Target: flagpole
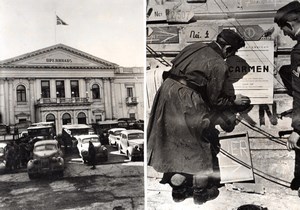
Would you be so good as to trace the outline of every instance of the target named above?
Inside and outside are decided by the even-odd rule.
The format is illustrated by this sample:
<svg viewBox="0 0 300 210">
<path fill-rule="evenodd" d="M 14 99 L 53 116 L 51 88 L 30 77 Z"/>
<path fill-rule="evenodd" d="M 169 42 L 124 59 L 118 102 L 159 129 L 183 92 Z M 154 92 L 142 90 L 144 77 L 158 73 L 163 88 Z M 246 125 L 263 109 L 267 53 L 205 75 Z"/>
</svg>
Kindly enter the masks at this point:
<svg viewBox="0 0 300 210">
<path fill-rule="evenodd" d="M 57 18 L 56 9 L 55 11 L 55 44 L 57 44 L 56 39 L 56 34 L 57 30 L 56 32 L 57 28 Z"/>
</svg>

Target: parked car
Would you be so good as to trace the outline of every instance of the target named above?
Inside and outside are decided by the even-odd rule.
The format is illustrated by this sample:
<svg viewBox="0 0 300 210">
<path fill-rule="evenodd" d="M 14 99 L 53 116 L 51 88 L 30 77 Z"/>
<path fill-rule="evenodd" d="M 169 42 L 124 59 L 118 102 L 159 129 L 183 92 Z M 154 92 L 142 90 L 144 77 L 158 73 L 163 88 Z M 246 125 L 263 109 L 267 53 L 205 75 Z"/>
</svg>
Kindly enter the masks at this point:
<svg viewBox="0 0 300 210">
<path fill-rule="evenodd" d="M 82 135 L 88 135 L 91 131 L 91 126 L 83 124 L 73 124 L 69 125 L 63 125 L 62 128 L 62 135 L 57 138 L 62 140 L 61 141 L 64 147 L 65 151 L 74 151 L 75 148 L 75 151 L 77 147 L 76 146 L 78 142 L 78 137 Z"/>
<path fill-rule="evenodd" d="M 8 143 L 0 143 L 0 162 L 3 162 L 5 159 L 5 152 L 7 144 Z"/>
<path fill-rule="evenodd" d="M 7 143 L 0 143 L 0 173 L 4 173 L 6 168 L 5 154 Z"/>
<path fill-rule="evenodd" d="M 120 139 L 121 131 L 127 130 L 124 128 L 113 128 L 109 130 L 108 131 L 108 136 L 109 134 L 108 138 L 109 144 L 110 145 L 117 147 L 118 146 L 120 142 Z"/>
<path fill-rule="evenodd" d="M 140 158 L 143 159 L 144 155 L 144 132 L 141 130 L 124 130 L 126 131 L 121 131 L 121 136 L 120 140 L 119 149 L 118 147 L 120 153 L 125 153 L 130 161 L 136 159 Z"/>
<path fill-rule="evenodd" d="M 55 140 L 42 140 L 40 141 L 39 141 L 34 144 L 33 153 L 33 159 L 29 160 L 27 164 L 27 170 L 29 178 L 32 179 L 42 174 L 47 174 L 49 173 L 56 174 L 60 177 L 63 177 L 64 173 L 64 163 L 63 154 L 59 147 L 58 146 L 58 142 Z"/>
<path fill-rule="evenodd" d="M 96 150 L 96 162 L 100 162 L 107 161 L 108 159 L 108 151 L 106 147 L 102 145 L 101 144 L 98 135 L 92 134 L 94 135 L 81 135 L 77 137 L 78 141 L 77 147 L 80 155 L 84 163 L 86 163 L 90 161 L 88 150 L 89 146 L 89 142 L 90 140 L 93 144 Z"/>
<path fill-rule="evenodd" d="M 118 127 L 118 121 L 114 120 L 108 120 L 104 121 L 98 121 L 97 123 L 93 124 L 93 128 L 94 128 L 96 134 L 99 135 L 101 144 L 104 145 L 105 145 L 109 144 L 108 139 L 108 130 L 114 128 Z"/>
</svg>

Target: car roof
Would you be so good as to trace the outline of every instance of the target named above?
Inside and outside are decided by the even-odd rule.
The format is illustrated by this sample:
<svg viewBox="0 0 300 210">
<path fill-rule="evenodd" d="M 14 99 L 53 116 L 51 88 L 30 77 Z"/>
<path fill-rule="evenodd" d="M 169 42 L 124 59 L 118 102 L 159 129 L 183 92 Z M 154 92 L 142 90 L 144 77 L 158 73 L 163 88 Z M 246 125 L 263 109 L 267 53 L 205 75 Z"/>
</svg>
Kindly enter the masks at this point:
<svg viewBox="0 0 300 210">
<path fill-rule="evenodd" d="M 134 129 L 130 130 L 126 130 L 120 132 L 123 134 L 127 134 L 138 133 L 145 133 L 141 130 Z"/>
<path fill-rule="evenodd" d="M 87 135 L 80 135 L 79 138 L 81 139 L 94 137 L 99 138 L 98 135 L 94 134 L 91 134 Z"/>
<path fill-rule="evenodd" d="M 62 128 L 69 129 L 73 129 L 76 128 L 74 129 L 79 128 L 77 129 L 86 128 L 91 128 L 91 126 L 84 124 L 72 124 L 70 125 L 63 125 Z"/>
<path fill-rule="evenodd" d="M 43 126 L 54 125 L 54 122 L 39 122 L 35 123 L 33 123 L 29 126 L 31 127 L 38 126 Z"/>
<path fill-rule="evenodd" d="M 29 130 L 36 129 L 47 128 L 52 128 L 52 126 L 48 125 L 37 125 L 35 126 L 31 126 L 26 129 Z"/>
<path fill-rule="evenodd" d="M 115 131 L 123 131 L 127 129 L 124 128 L 113 128 L 108 131 L 110 131 L 114 132 Z"/>
<path fill-rule="evenodd" d="M 116 124 L 119 122 L 116 120 L 107 120 L 105 121 L 98 121 L 97 124 L 102 125 Z"/>
<path fill-rule="evenodd" d="M 7 143 L 0 143 L 0 148 L 3 148 L 7 146 Z"/>
<path fill-rule="evenodd" d="M 37 142 L 33 145 L 36 146 L 47 144 L 57 144 L 58 143 L 57 140 L 42 140 Z"/>
</svg>

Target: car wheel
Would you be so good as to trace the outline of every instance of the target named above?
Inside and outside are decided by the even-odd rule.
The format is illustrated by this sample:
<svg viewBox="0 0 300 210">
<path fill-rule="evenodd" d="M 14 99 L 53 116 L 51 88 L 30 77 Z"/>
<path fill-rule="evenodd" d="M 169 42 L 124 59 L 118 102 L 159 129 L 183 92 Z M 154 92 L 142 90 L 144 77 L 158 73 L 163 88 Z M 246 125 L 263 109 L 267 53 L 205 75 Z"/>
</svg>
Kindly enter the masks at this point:
<svg viewBox="0 0 300 210">
<path fill-rule="evenodd" d="M 122 154 L 123 154 L 121 145 L 119 143 L 118 147 L 119 153 Z"/>
<path fill-rule="evenodd" d="M 36 178 L 38 176 L 35 174 L 28 174 L 30 180 L 32 180 Z"/>
<path fill-rule="evenodd" d="M 64 176 L 64 171 L 58 171 L 57 174 L 58 178 L 63 178 Z"/>
<path fill-rule="evenodd" d="M 132 156 L 127 150 L 127 156 L 129 161 L 132 161 Z"/>
</svg>

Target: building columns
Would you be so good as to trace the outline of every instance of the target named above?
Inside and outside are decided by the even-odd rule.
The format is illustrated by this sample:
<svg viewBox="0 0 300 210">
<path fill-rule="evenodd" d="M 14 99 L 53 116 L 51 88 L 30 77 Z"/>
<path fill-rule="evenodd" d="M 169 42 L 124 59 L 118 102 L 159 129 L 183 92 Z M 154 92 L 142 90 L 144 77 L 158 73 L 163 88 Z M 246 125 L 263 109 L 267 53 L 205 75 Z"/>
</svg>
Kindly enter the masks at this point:
<svg viewBox="0 0 300 210">
<path fill-rule="evenodd" d="M 111 81 L 110 85 L 111 85 L 110 89 L 111 87 L 111 91 L 112 105 L 111 103 L 112 111 L 112 119 L 116 119 L 117 118 L 116 115 L 117 117 L 116 109 L 117 111 L 116 106 L 115 94 L 114 79 L 112 78 L 109 80 Z"/>
<path fill-rule="evenodd" d="M 35 79 L 31 78 L 28 78 L 29 84 L 29 100 L 30 114 L 30 118 L 31 122 L 35 122 L 36 121 L 35 116 L 35 105 L 34 107 L 35 102 L 34 89 L 34 83 Z"/>
<path fill-rule="evenodd" d="M 15 108 L 14 103 L 14 98 L 13 96 L 15 95 L 13 89 L 13 80 L 15 79 L 11 78 L 9 79 L 8 80 L 8 94 L 9 92 L 8 99 L 8 107 L 9 121 L 9 125 L 11 125 L 15 124 L 15 119 L 14 106 Z"/>
<path fill-rule="evenodd" d="M 6 124 L 7 120 L 6 115 L 7 115 L 6 108 L 6 100 L 5 95 L 6 97 L 5 90 L 5 79 L 2 79 L 1 77 L 0 82 L 0 114 L 1 116 L 0 123 Z"/>
<path fill-rule="evenodd" d="M 105 109 L 105 113 L 106 119 L 112 119 L 112 115 L 111 98 L 111 91 L 109 78 L 105 78 L 103 79 L 104 83 L 104 99 Z"/>
</svg>

